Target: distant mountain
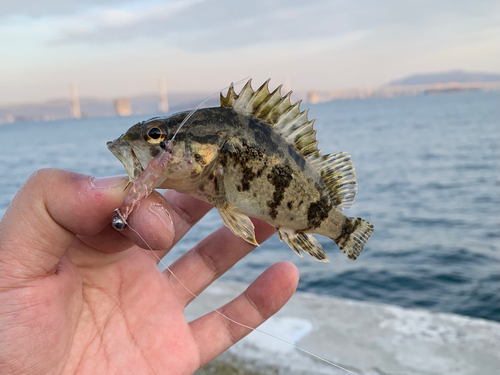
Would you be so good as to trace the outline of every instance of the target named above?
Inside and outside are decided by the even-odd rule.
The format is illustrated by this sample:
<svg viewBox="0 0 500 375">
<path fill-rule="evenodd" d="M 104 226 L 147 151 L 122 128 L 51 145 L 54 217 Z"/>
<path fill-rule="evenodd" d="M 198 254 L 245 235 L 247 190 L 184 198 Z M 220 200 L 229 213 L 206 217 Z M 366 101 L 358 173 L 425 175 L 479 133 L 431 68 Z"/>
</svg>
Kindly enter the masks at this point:
<svg viewBox="0 0 500 375">
<path fill-rule="evenodd" d="M 458 71 L 424 74 L 416 74 L 397 80 L 390 82 L 388 86 L 418 85 L 430 84 L 447 83 L 455 82 L 459 83 L 482 82 L 500 82 L 500 74 L 492 73 L 483 73 Z"/>
</svg>

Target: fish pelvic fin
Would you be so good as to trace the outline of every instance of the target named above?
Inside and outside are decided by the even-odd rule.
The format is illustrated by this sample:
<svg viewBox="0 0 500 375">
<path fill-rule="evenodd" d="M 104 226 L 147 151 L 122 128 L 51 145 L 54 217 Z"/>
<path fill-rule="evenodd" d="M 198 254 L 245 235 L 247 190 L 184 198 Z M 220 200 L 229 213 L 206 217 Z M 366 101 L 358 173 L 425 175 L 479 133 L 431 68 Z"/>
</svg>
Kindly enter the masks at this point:
<svg viewBox="0 0 500 375">
<path fill-rule="evenodd" d="M 281 92 L 282 85 L 278 86 L 273 92 L 269 91 L 269 79 L 258 89 L 255 92 L 252 88 L 250 79 L 241 90 L 239 94 L 236 94 L 233 86 L 231 85 L 225 98 L 221 93 L 220 100 L 221 106 L 232 108 L 237 112 L 246 115 L 251 115 L 267 124 L 283 137 L 305 158 L 319 156 L 320 152 L 317 147 L 316 132 L 313 128 L 314 120 L 308 120 L 308 109 L 304 111 L 299 110 L 301 101 L 291 104 L 291 98 L 292 90 L 282 97 Z"/>
<path fill-rule="evenodd" d="M 254 226 L 249 217 L 245 215 L 229 209 L 218 208 L 219 213 L 225 225 L 230 229 L 232 233 L 241 238 L 252 245 L 259 246 L 258 242 L 256 241 L 255 234 L 255 230 Z"/>
<path fill-rule="evenodd" d="M 331 154 L 316 157 L 311 160 L 311 164 L 320 171 L 321 176 L 327 185 L 330 192 L 337 204 L 337 207 L 344 209 L 351 207 L 354 203 L 357 192 L 357 186 L 355 169 L 352 162 L 351 157 L 347 152 L 341 152 L 333 155 Z"/>
<path fill-rule="evenodd" d="M 307 253 L 317 261 L 322 262 L 330 262 L 324 250 L 319 242 L 314 238 L 312 234 L 308 234 L 303 232 L 297 232 L 293 230 L 278 228 L 277 231 L 280 241 L 284 240 L 289 246 L 298 256 L 302 257 L 300 250 L 302 250 Z"/>
<path fill-rule="evenodd" d="M 370 223 L 360 218 L 351 218 L 347 217 L 342 228 L 341 234 L 336 239 L 332 238 L 337 244 L 340 250 L 351 260 L 356 260 L 360 254 L 369 238 L 370 238 L 374 231 L 374 226 Z"/>
</svg>

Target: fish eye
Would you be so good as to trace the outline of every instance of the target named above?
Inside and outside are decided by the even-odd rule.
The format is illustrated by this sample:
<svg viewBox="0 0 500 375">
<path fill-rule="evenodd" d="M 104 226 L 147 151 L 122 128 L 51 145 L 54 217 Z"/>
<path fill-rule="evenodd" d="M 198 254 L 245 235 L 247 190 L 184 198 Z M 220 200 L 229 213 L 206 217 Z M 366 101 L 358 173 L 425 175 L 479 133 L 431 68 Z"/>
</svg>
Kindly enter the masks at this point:
<svg viewBox="0 0 500 375">
<path fill-rule="evenodd" d="M 151 143 L 155 143 L 154 144 L 162 142 L 166 137 L 164 133 L 161 129 L 157 127 L 152 127 L 147 133 L 146 140 Z"/>
<path fill-rule="evenodd" d="M 161 135 L 161 131 L 160 129 L 155 127 L 155 128 L 150 129 L 148 133 L 148 136 L 153 139 L 159 139 Z"/>
</svg>

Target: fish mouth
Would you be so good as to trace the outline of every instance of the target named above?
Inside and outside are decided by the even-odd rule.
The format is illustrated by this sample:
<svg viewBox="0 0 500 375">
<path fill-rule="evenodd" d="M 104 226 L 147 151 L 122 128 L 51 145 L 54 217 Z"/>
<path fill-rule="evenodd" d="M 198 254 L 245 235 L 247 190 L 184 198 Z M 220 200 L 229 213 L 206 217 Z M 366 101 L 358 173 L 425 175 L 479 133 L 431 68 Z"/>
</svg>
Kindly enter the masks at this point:
<svg viewBox="0 0 500 375">
<path fill-rule="evenodd" d="M 143 168 L 141 164 L 129 142 L 123 139 L 123 135 L 113 141 L 107 142 L 107 147 L 123 165 L 126 171 L 129 176 L 131 181 L 137 180 L 141 174 L 143 170 Z"/>
</svg>

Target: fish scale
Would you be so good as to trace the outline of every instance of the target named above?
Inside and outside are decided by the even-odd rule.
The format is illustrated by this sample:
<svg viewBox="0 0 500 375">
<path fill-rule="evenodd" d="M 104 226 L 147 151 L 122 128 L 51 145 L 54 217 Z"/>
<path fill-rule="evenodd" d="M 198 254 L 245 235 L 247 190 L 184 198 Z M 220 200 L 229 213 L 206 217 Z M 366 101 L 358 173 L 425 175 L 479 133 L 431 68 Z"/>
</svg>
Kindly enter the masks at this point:
<svg viewBox="0 0 500 375">
<path fill-rule="evenodd" d="M 270 93 L 267 80 L 258 90 L 253 91 L 250 79 L 237 95 L 232 84 L 225 97 L 221 94 L 221 107 L 198 109 L 182 129 L 178 127 L 189 113 L 184 112 L 165 117 L 151 119 L 132 126 L 125 134 L 107 145 L 123 164 L 132 181 L 136 180 L 154 156 L 160 152 L 162 142 L 177 134 L 170 151 L 170 159 L 154 187 L 173 189 L 209 202 L 217 208 L 225 225 L 236 235 L 257 246 L 251 217 L 265 221 L 275 227 L 280 240 L 284 240 L 299 257 L 303 251 L 322 263 L 329 260 L 313 233 L 330 237 L 349 259 L 356 259 L 373 232 L 373 225 L 363 219 L 347 217 L 342 210 L 353 205 L 357 189 L 356 175 L 350 156 L 345 152 L 323 155 L 317 146 L 316 131 L 313 126 L 315 120 L 308 120 L 308 110 L 300 112 L 300 102 L 291 104 L 291 92 L 281 96 L 281 86 Z"/>
</svg>

